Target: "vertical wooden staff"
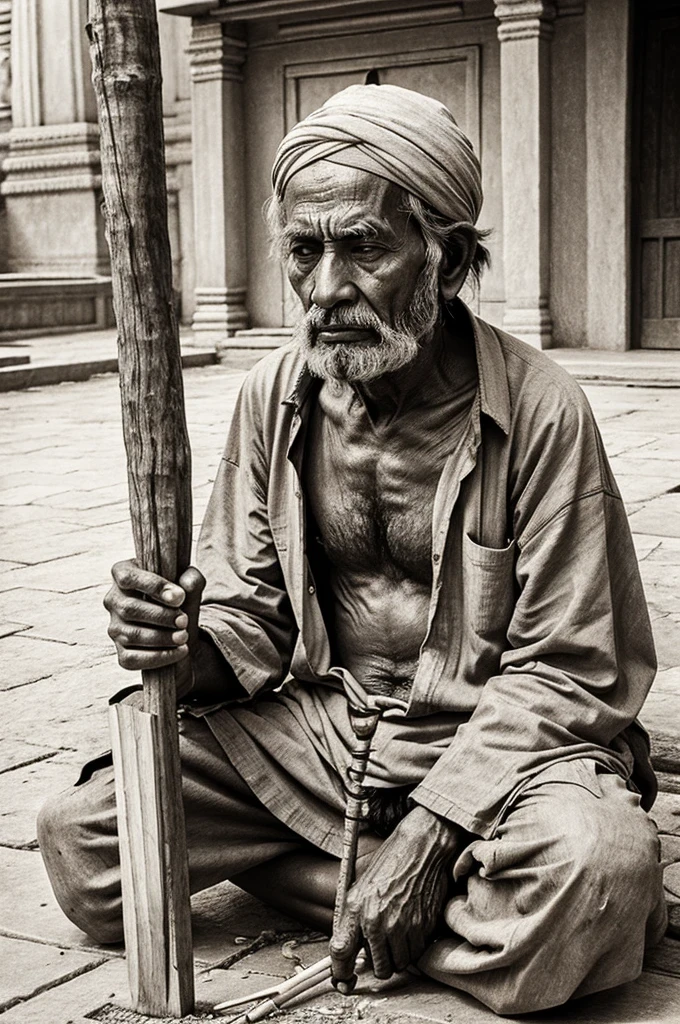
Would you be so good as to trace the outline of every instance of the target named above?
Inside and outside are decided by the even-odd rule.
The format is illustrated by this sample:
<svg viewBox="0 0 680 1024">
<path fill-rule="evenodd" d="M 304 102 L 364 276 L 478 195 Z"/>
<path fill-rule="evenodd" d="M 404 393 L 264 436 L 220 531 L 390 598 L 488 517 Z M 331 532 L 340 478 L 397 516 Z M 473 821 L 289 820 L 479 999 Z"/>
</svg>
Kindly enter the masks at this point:
<svg viewBox="0 0 680 1024">
<path fill-rule="evenodd" d="M 118 330 L 120 383 L 133 534 L 138 565 L 175 582 L 190 562 L 191 542 L 190 452 L 185 418 L 178 328 L 174 311 L 167 211 L 159 44 L 155 0 L 90 0 L 88 32 L 101 135 L 102 185 L 112 269 L 114 307 Z M 189 888 L 177 727 L 175 669 L 171 667 L 143 672 L 144 711 L 120 704 L 112 708 L 111 723 L 120 837 L 124 925 L 133 1008 L 146 1014 L 183 1016 L 192 1010 L 194 998 Z"/>
</svg>

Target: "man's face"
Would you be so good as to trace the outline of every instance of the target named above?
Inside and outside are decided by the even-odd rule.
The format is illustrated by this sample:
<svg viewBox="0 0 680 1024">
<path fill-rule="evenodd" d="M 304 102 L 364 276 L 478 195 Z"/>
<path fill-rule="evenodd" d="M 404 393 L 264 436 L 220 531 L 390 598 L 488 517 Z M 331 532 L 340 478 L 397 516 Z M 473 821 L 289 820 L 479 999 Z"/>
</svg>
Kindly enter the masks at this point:
<svg viewBox="0 0 680 1024">
<path fill-rule="evenodd" d="M 283 205 L 285 220 L 283 250 L 287 275 L 306 312 L 295 333 L 312 372 L 321 377 L 352 381 L 371 380 L 405 366 L 417 356 L 421 344 L 430 337 L 439 312 L 437 265 L 427 255 L 421 232 L 402 208 L 403 195 L 396 186 L 370 173 L 320 161 L 294 176 L 287 189 Z"/>
</svg>

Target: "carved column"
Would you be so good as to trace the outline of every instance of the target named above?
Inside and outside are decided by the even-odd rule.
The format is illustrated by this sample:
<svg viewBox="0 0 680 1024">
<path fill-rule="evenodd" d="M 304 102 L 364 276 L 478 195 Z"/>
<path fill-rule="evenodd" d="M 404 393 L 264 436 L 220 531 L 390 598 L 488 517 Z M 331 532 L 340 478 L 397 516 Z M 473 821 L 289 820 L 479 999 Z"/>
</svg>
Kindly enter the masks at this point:
<svg viewBox="0 0 680 1024">
<path fill-rule="evenodd" d="M 550 44 L 556 12 L 549 0 L 496 0 L 501 63 L 502 177 L 503 182 L 504 266 L 506 301 L 504 320 L 505 329 L 537 347 L 550 348 L 552 331 L 549 303 L 550 102 Z"/>
<path fill-rule="evenodd" d="M 248 325 L 246 302 L 247 274 L 246 259 L 244 129 L 243 120 L 243 67 L 246 57 L 246 41 L 238 26 L 195 17 L 189 49 L 192 83 L 192 128 L 196 254 L 196 305 L 192 327 L 207 340 L 205 331 L 214 336 L 218 344 Z"/>
<path fill-rule="evenodd" d="M 5 179 L 1 188 L 6 201 L 8 240 L 8 268 L 11 272 L 40 276 L 59 274 L 86 277 L 107 273 L 109 264 L 100 211 L 99 137 L 84 26 L 87 19 L 86 0 L 15 0 L 12 11 L 12 127 L 9 133 L 9 155 L 4 163 Z"/>
</svg>

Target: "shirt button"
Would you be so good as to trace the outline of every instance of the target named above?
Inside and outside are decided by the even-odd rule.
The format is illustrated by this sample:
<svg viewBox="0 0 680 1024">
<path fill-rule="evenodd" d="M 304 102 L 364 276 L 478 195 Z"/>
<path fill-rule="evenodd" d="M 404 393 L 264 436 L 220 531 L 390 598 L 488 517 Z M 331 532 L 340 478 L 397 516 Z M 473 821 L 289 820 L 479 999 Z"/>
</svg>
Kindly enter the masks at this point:
<svg viewBox="0 0 680 1024">
<path fill-rule="evenodd" d="M 438 562 L 440 559 L 440 554 L 436 552 L 435 552 L 432 557 L 434 562 Z"/>
<path fill-rule="evenodd" d="M 311 595 L 315 594 L 316 590 L 315 586 L 313 585 L 309 585 L 308 588 L 308 593 Z"/>
<path fill-rule="evenodd" d="M 295 497 L 298 499 L 302 498 L 301 497 L 301 492 L 298 490 L 296 490 L 295 493 Z"/>
</svg>

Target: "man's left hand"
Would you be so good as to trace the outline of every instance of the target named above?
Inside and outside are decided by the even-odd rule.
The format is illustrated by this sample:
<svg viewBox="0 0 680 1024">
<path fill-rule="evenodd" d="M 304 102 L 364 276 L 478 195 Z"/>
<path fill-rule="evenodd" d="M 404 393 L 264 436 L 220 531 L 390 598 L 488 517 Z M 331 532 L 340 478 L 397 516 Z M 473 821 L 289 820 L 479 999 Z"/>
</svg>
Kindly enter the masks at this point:
<svg viewBox="0 0 680 1024">
<path fill-rule="evenodd" d="M 331 946 L 333 977 L 337 980 L 350 980 L 359 949 L 365 945 L 370 953 L 375 977 L 384 979 L 414 963 L 421 955 L 438 922 L 447 895 L 450 865 L 469 840 L 463 829 L 417 805 L 401 822 L 381 847 L 363 875 L 348 893 L 344 919 L 333 935 Z"/>
</svg>

